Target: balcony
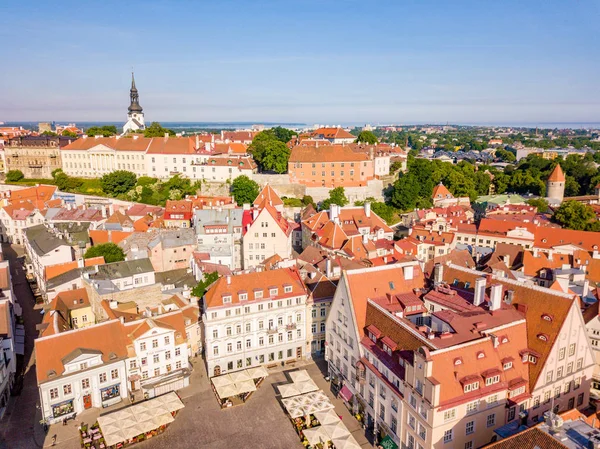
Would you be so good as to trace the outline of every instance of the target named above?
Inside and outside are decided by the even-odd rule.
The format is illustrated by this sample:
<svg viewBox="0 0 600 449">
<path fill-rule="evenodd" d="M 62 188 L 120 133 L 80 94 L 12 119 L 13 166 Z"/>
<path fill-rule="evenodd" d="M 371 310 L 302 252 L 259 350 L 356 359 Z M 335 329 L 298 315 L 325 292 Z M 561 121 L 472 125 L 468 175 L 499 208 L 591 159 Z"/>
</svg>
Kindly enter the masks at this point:
<svg viewBox="0 0 600 449">
<path fill-rule="evenodd" d="M 277 328 L 268 328 L 266 332 L 268 333 L 266 334 L 276 334 L 278 332 Z"/>
<path fill-rule="evenodd" d="M 297 328 L 297 327 L 296 323 L 290 323 L 285 326 L 286 330 L 293 330 Z"/>
</svg>

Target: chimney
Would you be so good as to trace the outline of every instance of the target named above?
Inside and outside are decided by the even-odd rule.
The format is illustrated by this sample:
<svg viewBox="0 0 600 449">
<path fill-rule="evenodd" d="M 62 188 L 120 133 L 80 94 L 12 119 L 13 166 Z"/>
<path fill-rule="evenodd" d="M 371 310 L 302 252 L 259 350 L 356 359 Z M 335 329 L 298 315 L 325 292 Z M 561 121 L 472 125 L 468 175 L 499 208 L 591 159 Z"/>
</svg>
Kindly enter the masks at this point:
<svg viewBox="0 0 600 449">
<path fill-rule="evenodd" d="M 80 258 L 77 260 L 78 264 L 78 268 L 83 268 L 84 266 L 84 259 L 82 258 Z"/>
<path fill-rule="evenodd" d="M 230 285 L 231 283 L 231 275 L 227 275 L 226 278 L 227 285 Z"/>
<path fill-rule="evenodd" d="M 600 253 L 596 248 L 594 251 L 593 249 L 592 258 L 595 259 L 600 259 Z"/>
<path fill-rule="evenodd" d="M 116 309 L 118 305 L 117 301 L 115 300 L 110 300 L 109 305 L 111 309 Z"/>
<path fill-rule="evenodd" d="M 102 218 L 107 218 L 106 208 L 103 206 L 101 206 L 101 210 L 100 208 Z"/>
<path fill-rule="evenodd" d="M 508 267 L 510 267 L 510 256 L 507 254 L 506 254 L 502 256 L 502 257 L 504 264 Z"/>
<path fill-rule="evenodd" d="M 493 344 L 493 347 L 496 348 L 499 346 L 499 338 L 494 334 L 490 334 L 491 339 Z"/>
<path fill-rule="evenodd" d="M 586 298 L 589 292 L 589 280 L 587 279 L 585 279 L 583 285 L 582 294 L 582 298 Z"/>
<path fill-rule="evenodd" d="M 503 288 L 501 284 L 493 284 L 490 289 L 490 297 L 489 310 L 494 311 L 499 310 L 501 306 L 502 290 Z"/>
<path fill-rule="evenodd" d="M 436 263 L 434 267 L 434 286 L 436 286 L 442 283 L 443 281 L 443 265 L 439 263 Z"/>
<path fill-rule="evenodd" d="M 339 224 L 339 217 L 340 207 L 339 205 L 331 204 L 330 206 L 329 219 L 335 223 Z"/>
<path fill-rule="evenodd" d="M 505 302 L 510 305 L 511 304 L 512 304 L 514 297 L 514 290 L 507 290 L 506 295 Z"/>
<path fill-rule="evenodd" d="M 548 256 L 547 257 L 549 261 L 552 261 L 553 259 L 553 251 L 551 248 L 548 252 Z"/>
<path fill-rule="evenodd" d="M 164 138 L 166 141 L 169 137 L 169 134 L 170 133 L 166 132 L 164 134 Z"/>
<path fill-rule="evenodd" d="M 114 213 L 114 204 L 111 202 L 109 205 L 109 214 L 112 216 Z"/>
<path fill-rule="evenodd" d="M 414 275 L 414 267 L 413 265 L 403 266 L 403 271 L 404 279 L 407 280 L 412 280 Z"/>
<path fill-rule="evenodd" d="M 253 220 L 256 220 L 258 216 L 259 212 L 257 208 L 254 208 L 252 211 Z"/>
<path fill-rule="evenodd" d="M 364 206 L 364 212 L 367 218 L 370 218 L 371 212 L 371 204 L 369 201 L 365 201 Z"/>
<path fill-rule="evenodd" d="M 326 260 L 326 277 L 331 278 L 332 274 L 332 262 L 330 258 L 328 257 Z"/>
<path fill-rule="evenodd" d="M 475 282 L 475 286 L 474 305 L 477 306 L 481 306 L 484 301 L 485 295 L 486 282 L 486 278 L 484 277 L 478 277 Z"/>
<path fill-rule="evenodd" d="M 362 243 L 365 244 L 368 242 L 368 236 L 369 238 L 368 233 L 367 235 L 366 233 L 362 235 Z"/>
</svg>

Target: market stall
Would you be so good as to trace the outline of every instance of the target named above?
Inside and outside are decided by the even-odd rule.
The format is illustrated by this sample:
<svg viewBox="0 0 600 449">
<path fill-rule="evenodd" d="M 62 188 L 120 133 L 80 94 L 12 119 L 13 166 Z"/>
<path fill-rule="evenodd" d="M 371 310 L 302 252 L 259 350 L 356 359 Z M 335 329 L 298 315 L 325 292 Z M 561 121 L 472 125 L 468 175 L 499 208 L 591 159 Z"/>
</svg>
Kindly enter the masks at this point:
<svg viewBox="0 0 600 449">
<path fill-rule="evenodd" d="M 243 403 L 250 397 L 253 392 L 257 390 L 257 387 L 268 374 L 264 369 L 255 369 L 243 370 L 211 378 L 212 386 L 222 408 L 224 408 Z"/>
<path fill-rule="evenodd" d="M 150 438 L 164 431 L 167 425 L 174 421 L 174 414 L 185 406 L 174 391 L 166 394 L 99 417 L 98 421 L 100 436 L 107 447 L 120 447 Z"/>
</svg>

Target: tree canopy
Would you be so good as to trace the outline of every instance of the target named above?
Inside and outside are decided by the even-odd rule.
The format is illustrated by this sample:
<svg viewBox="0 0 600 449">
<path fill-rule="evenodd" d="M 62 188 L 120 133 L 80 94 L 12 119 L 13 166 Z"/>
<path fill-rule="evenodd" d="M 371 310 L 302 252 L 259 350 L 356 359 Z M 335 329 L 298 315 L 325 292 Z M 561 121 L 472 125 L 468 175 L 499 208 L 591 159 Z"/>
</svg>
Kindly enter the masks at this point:
<svg viewBox="0 0 600 449">
<path fill-rule="evenodd" d="M 122 170 L 117 170 L 102 176 L 100 181 L 102 189 L 104 192 L 112 196 L 126 193 L 135 186 L 137 179 L 136 175 L 130 171 Z"/>
<path fill-rule="evenodd" d="M 144 131 L 144 137 L 163 137 L 167 132 L 170 136 L 174 136 L 176 134 L 173 130 L 165 128 L 158 122 L 152 122 Z"/>
<path fill-rule="evenodd" d="M 544 213 L 548 211 L 548 203 L 546 199 L 539 197 L 541 198 L 533 198 L 528 200 L 527 203 L 528 205 L 536 207 L 538 213 Z"/>
<path fill-rule="evenodd" d="M 104 137 L 108 137 L 113 136 L 117 134 L 117 129 L 115 125 L 105 125 L 100 127 L 96 126 L 91 127 L 85 130 L 86 135 L 93 136 L 100 135 Z"/>
<path fill-rule="evenodd" d="M 375 134 L 371 131 L 361 131 L 358 135 L 356 141 L 358 143 L 374 144 L 378 143 L 378 140 Z"/>
<path fill-rule="evenodd" d="M 284 143 L 285 143 L 289 142 L 296 133 L 293 131 L 289 129 L 279 126 L 266 131 L 273 134 L 275 138 Z"/>
<path fill-rule="evenodd" d="M 331 204 L 335 204 L 341 206 L 345 206 L 348 204 L 348 200 L 345 194 L 345 191 L 343 187 L 337 187 L 329 191 L 329 197 L 322 202 L 320 209 L 325 210 L 329 209 Z"/>
<path fill-rule="evenodd" d="M 85 252 L 84 257 L 86 259 L 103 256 L 106 263 L 109 263 L 123 261 L 125 260 L 125 255 L 123 249 L 117 245 L 113 243 L 105 243 L 103 244 L 95 245 L 91 247 Z"/>
<path fill-rule="evenodd" d="M 248 150 L 250 152 L 262 171 L 273 171 L 277 173 L 285 173 L 287 169 L 290 151 L 286 144 L 278 138 L 274 130 L 267 130 L 259 133 L 255 136 Z M 290 131 L 283 128 L 281 128 L 280 134 L 285 134 L 284 131 Z"/>
<path fill-rule="evenodd" d="M 219 276 L 217 272 L 209 273 L 204 274 L 203 278 L 192 290 L 192 295 L 202 299 L 206 291 L 211 284 L 218 280 Z"/>
<path fill-rule="evenodd" d="M 232 183 L 231 192 L 238 206 L 242 206 L 244 204 L 252 204 L 257 197 L 259 193 L 259 186 L 256 182 L 252 180 L 246 175 L 243 175 L 236 178 Z"/>
<path fill-rule="evenodd" d="M 589 231 L 600 231 L 600 222 L 597 220 L 593 209 L 589 206 L 573 200 L 563 202 L 553 215 L 553 220 L 562 226 L 569 229 Z"/>
<path fill-rule="evenodd" d="M 6 176 L 6 181 L 11 182 L 16 182 L 20 181 L 24 179 L 24 175 L 22 171 L 18 170 L 9 170 Z"/>
<path fill-rule="evenodd" d="M 78 136 L 78 134 L 74 132 L 67 129 L 65 129 L 62 133 L 61 135 L 65 137 L 77 138 Z"/>
<path fill-rule="evenodd" d="M 51 174 L 53 178 L 55 184 L 60 191 L 67 192 L 74 192 L 83 185 L 83 181 L 81 179 L 68 176 L 62 169 L 54 169 Z"/>
</svg>

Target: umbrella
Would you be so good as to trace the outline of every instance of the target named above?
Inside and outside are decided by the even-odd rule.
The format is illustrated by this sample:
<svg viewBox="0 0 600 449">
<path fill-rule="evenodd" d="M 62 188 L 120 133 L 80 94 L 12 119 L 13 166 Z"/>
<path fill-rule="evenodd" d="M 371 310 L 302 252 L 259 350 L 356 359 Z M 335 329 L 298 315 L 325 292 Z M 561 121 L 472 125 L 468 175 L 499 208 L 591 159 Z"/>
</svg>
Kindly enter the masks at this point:
<svg viewBox="0 0 600 449">
<path fill-rule="evenodd" d="M 360 449 L 361 447 L 356 441 L 353 436 L 349 434 L 343 437 L 333 439 L 332 442 L 336 449 Z"/>
<path fill-rule="evenodd" d="M 226 386 L 216 388 L 217 392 L 218 395 L 220 399 L 224 399 L 237 395 L 237 390 L 234 384 L 229 384 L 231 385 L 224 385 Z"/>
<path fill-rule="evenodd" d="M 301 393 L 295 385 L 291 383 L 280 385 L 276 388 L 278 388 L 280 395 L 284 398 L 288 398 L 294 396 L 300 395 Z"/>
<path fill-rule="evenodd" d="M 228 385 L 234 383 L 231 379 L 229 375 L 222 375 L 224 376 L 213 377 L 211 380 L 213 384 L 216 388 Z"/>
<path fill-rule="evenodd" d="M 322 427 L 313 427 L 315 428 L 306 429 L 302 430 L 303 434 L 306 438 L 311 446 L 315 447 L 314 446 L 329 440 L 330 439 L 326 433 L 324 433 Z"/>
<path fill-rule="evenodd" d="M 319 390 L 319 388 L 314 382 L 312 379 L 309 379 L 305 381 L 294 382 L 294 384 L 298 390 L 302 393 L 307 393 Z"/>
<path fill-rule="evenodd" d="M 247 370 L 248 374 L 252 379 L 256 379 L 263 378 L 268 376 L 268 372 L 267 371 L 263 366 L 259 366 L 259 367 L 248 368 Z"/>
<path fill-rule="evenodd" d="M 314 413 L 317 419 L 321 425 L 334 424 L 340 422 L 340 418 L 339 417 L 336 413 L 331 410 L 326 410 L 328 411 L 319 411 Z"/>
<path fill-rule="evenodd" d="M 249 392 L 256 391 L 257 389 L 252 379 L 249 379 L 241 382 L 235 383 L 237 394 L 241 394 Z"/>
<path fill-rule="evenodd" d="M 338 418 L 338 422 L 335 424 L 327 424 L 322 426 L 324 430 L 329 436 L 329 440 L 333 440 L 335 438 L 341 438 L 351 434 L 350 433 L 344 424 Z"/>
<path fill-rule="evenodd" d="M 246 370 L 241 370 L 243 371 L 239 371 L 231 373 L 229 375 L 233 383 L 237 383 L 249 380 L 251 379 Z"/>
<path fill-rule="evenodd" d="M 301 370 L 297 371 L 291 372 L 289 374 L 290 379 L 295 383 L 304 381 L 311 380 L 311 379 L 307 371 L 308 370 Z"/>
</svg>

